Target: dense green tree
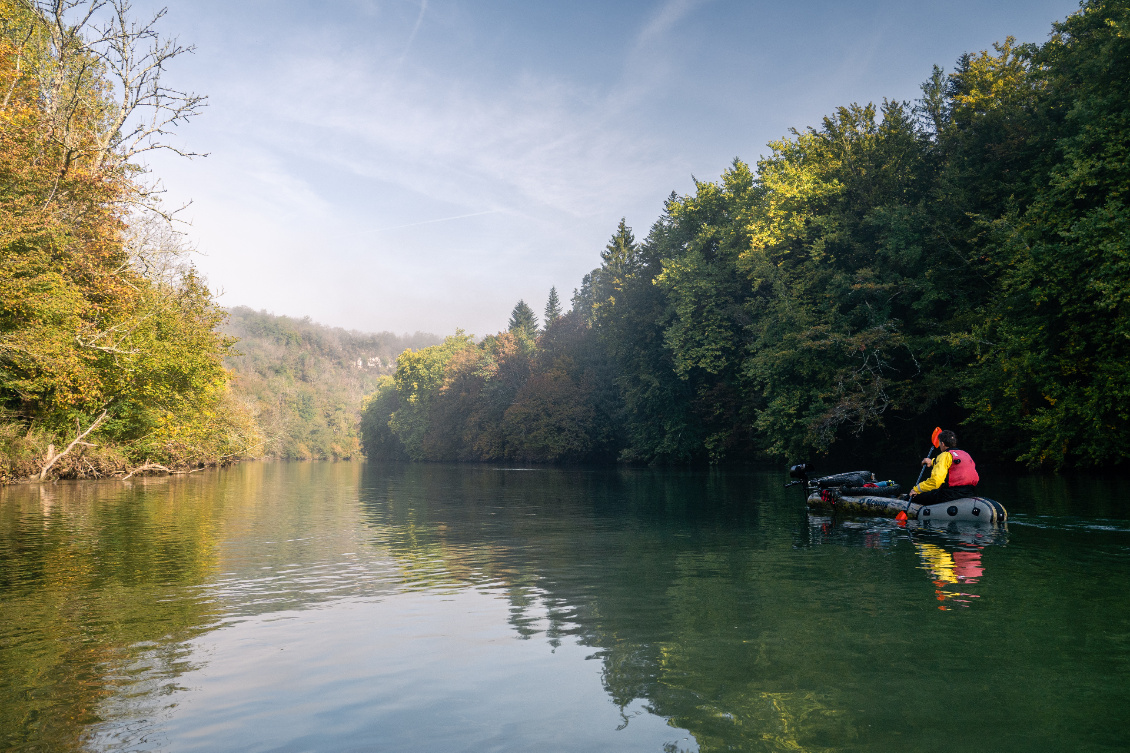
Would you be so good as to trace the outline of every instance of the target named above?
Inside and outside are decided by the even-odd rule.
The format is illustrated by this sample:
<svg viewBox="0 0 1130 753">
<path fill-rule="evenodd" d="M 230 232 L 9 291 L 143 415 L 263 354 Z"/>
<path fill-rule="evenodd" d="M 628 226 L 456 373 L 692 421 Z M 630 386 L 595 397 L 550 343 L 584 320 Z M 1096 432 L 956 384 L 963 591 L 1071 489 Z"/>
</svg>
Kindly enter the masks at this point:
<svg viewBox="0 0 1130 753">
<path fill-rule="evenodd" d="M 604 461 L 614 458 L 618 449 L 617 400 L 612 371 L 592 331 L 575 312 L 571 312 L 554 320 L 539 340 L 535 358 L 529 375 L 505 412 L 503 425 L 507 457 L 524 461 L 547 462 Z"/>
<path fill-rule="evenodd" d="M 562 311 L 558 294 L 554 285 L 549 293 L 544 313 L 544 319 L 545 327 L 548 328 L 550 324 L 562 315 Z"/>
<path fill-rule="evenodd" d="M 508 332 L 526 341 L 533 341 L 537 336 L 539 327 L 536 316 L 531 308 L 523 300 L 519 300 L 512 311 L 508 324 Z"/>
<path fill-rule="evenodd" d="M 623 406 L 616 383 L 617 369 L 595 332 L 576 311 L 570 311 L 555 321 L 539 339 L 536 357 L 533 367 L 536 373 L 561 372 L 580 388 L 581 399 L 590 404 L 594 418 L 588 433 L 589 445 L 579 454 L 568 455 L 568 460 L 610 461 L 615 459 L 623 442 Z"/>
<path fill-rule="evenodd" d="M 535 343 L 509 332 L 488 336 L 475 346 L 464 334 L 448 339 L 444 345 L 400 355 L 395 379 L 383 383 L 364 408 L 361 424 L 362 442 L 370 458 L 393 459 L 403 453 L 412 459 L 436 461 L 481 461 L 510 459 L 531 462 L 607 461 L 619 448 L 616 416 L 618 398 L 608 363 L 592 331 L 575 312 L 555 318 Z"/>
<path fill-rule="evenodd" d="M 403 444 L 393 432 L 389 424 L 391 415 L 399 410 L 400 404 L 393 376 L 385 375 L 378 380 L 376 391 L 370 396 L 362 410 L 360 425 L 360 439 L 362 448 L 366 456 L 372 460 L 407 460 L 408 456 Z"/>
<path fill-rule="evenodd" d="M 664 293 L 654 282 L 662 267 L 663 249 L 678 246 L 679 228 L 669 216 L 679 200 L 673 193 L 666 202 L 667 213 L 655 223 L 645 243 L 639 245 L 623 219 L 601 255 L 602 265 L 585 277 L 575 296 L 574 307 L 595 331 L 602 349 L 615 366 L 615 384 L 619 389 L 626 436 L 620 459 L 631 462 L 686 462 L 703 450 L 698 426 L 691 414 L 690 385 L 675 374 L 672 353 L 664 346 L 664 323 L 668 309 Z"/>
<path fill-rule="evenodd" d="M 1130 102 L 1125 81 L 1130 80 L 1130 3 L 1101 0 L 1085 3 L 1081 12 L 1056 25 L 1052 38 L 1043 47 L 1026 53 L 1024 75 L 1016 86 L 1028 96 L 1023 106 L 1008 107 L 1008 114 L 1021 123 L 1043 153 L 1021 168 L 1024 201 L 1013 201 L 986 220 L 986 253 L 995 263 L 1000 293 L 975 331 L 984 344 L 970 376 L 966 404 L 974 410 L 974 422 L 999 435 L 1003 449 L 1034 465 L 1089 466 L 1125 460 L 1130 450 L 1130 267 Z"/>
<path fill-rule="evenodd" d="M 925 206 L 924 143 L 905 105 L 887 102 L 880 113 L 872 105 L 840 108 L 817 128 L 771 144 L 773 152 L 758 164 L 759 199 L 748 224 L 752 242 L 739 260 L 753 292 L 746 309 L 752 322 L 744 369 L 765 400 L 755 420 L 763 446 L 776 454 L 799 454 L 810 448 L 826 450 L 843 429 L 858 433 L 880 425 L 891 411 L 914 414 L 945 398 L 946 387 L 923 376 L 923 362 L 933 357 L 946 358 L 954 344 L 944 340 L 964 325 L 947 321 L 966 283 L 929 232 L 930 222 Z"/>
<path fill-rule="evenodd" d="M 748 449 L 749 426 L 753 419 L 748 398 L 751 387 L 740 366 L 750 319 L 745 307 L 748 287 L 738 267 L 739 256 L 749 245 L 748 227 L 755 185 L 748 165 L 736 160 L 718 184 L 697 182 L 695 194 L 668 204 L 667 225 L 661 239 L 656 239 L 662 269 L 653 282 L 665 294 L 667 306 L 663 320 L 663 344 L 671 354 L 674 373 L 687 387 L 689 423 L 681 428 L 682 436 L 691 438 L 700 448 L 693 453 L 718 462 L 738 448 Z"/>
<path fill-rule="evenodd" d="M 477 347 L 468 347 L 456 354 L 447 365 L 441 387 L 429 414 L 429 428 L 423 444 L 423 453 L 429 460 L 494 460 L 506 457 L 506 445 L 503 426 L 505 412 L 529 376 L 531 343 L 509 332 L 486 337 Z"/>
<path fill-rule="evenodd" d="M 424 444 L 430 428 L 430 409 L 437 400 L 444 384 L 447 365 L 457 353 L 472 346 L 470 337 L 459 331 L 441 344 L 428 347 L 417 351 L 407 350 L 397 358 L 397 369 L 394 380 L 399 399 L 399 406 L 389 419 L 389 426 L 402 442 L 409 457 L 415 460 L 428 459 Z"/>
<path fill-rule="evenodd" d="M 594 407 L 585 394 L 587 385 L 577 383 L 562 369 L 553 369 L 547 372 L 536 372 L 526 381 L 505 413 L 504 426 L 507 455 L 519 460 L 549 462 L 587 456 L 591 451 L 596 418 Z"/>
</svg>

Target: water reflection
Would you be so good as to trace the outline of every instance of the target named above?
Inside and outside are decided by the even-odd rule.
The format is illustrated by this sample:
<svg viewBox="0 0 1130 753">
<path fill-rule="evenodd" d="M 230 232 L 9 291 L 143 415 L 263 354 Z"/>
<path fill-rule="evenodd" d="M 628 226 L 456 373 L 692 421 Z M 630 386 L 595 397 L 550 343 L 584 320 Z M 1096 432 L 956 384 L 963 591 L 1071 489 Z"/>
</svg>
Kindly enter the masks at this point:
<svg viewBox="0 0 1130 753">
<path fill-rule="evenodd" d="M 944 603 L 938 605 L 939 610 L 946 610 L 954 606 L 969 606 L 972 600 L 980 598 L 978 594 L 966 592 L 952 588 L 976 584 L 984 572 L 979 551 L 968 551 L 964 550 L 951 552 L 938 545 L 922 542 L 915 542 L 915 546 L 924 566 L 932 576 L 937 600 Z"/>
<path fill-rule="evenodd" d="M 840 519 L 809 514 L 809 545 L 859 546 L 870 549 L 890 549 L 908 541 L 918 555 L 918 561 L 913 567 L 925 571 L 934 587 L 933 598 L 939 602 L 938 609 L 944 611 L 973 604 L 982 595 L 971 590 L 985 576 L 986 566 L 981 554 L 986 546 L 1005 546 L 1009 540 L 1007 526 L 993 526 L 964 522 L 953 522 L 943 525 L 896 521 L 884 519 Z"/>
<path fill-rule="evenodd" d="M 1036 500 L 1012 531 L 809 518 L 801 500 L 782 491 L 779 472 L 703 473 L 632 470 L 506 470 L 477 467 L 335 464 L 253 465 L 180 479 L 28 488 L 0 491 L 0 748 L 15 750 L 526 749 L 585 750 L 895 750 L 955 747 L 1001 750 L 1116 749 L 1126 741 L 1119 720 L 1130 699 L 1118 669 L 1130 661 L 1130 613 L 1120 587 L 1130 572 L 1130 533 L 1109 524 L 1111 488 L 1106 488 L 1102 524 L 1066 525 L 1050 514 L 1064 504 Z M 947 719 L 897 711 L 940 688 L 948 693 Z M 970 635 L 1008 636 L 971 652 Z"/>
</svg>

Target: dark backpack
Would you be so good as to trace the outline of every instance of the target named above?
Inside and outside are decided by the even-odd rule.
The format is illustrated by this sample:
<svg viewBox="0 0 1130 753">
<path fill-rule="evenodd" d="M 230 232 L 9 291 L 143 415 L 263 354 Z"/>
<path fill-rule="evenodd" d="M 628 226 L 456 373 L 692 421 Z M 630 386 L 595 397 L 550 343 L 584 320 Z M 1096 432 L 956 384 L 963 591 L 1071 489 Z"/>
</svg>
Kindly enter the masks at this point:
<svg viewBox="0 0 1130 753">
<path fill-rule="evenodd" d="M 815 482 L 819 488 L 850 487 L 862 487 L 866 484 L 874 482 L 874 474 L 869 471 L 856 471 L 830 475 L 816 479 Z"/>
</svg>

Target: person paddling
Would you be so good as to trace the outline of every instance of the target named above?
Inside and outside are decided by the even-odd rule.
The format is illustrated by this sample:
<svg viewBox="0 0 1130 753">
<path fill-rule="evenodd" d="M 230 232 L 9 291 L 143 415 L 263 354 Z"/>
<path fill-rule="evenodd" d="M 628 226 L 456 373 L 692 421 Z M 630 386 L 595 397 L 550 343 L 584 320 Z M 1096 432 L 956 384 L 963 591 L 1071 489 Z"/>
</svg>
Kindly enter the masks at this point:
<svg viewBox="0 0 1130 753">
<path fill-rule="evenodd" d="M 935 459 L 927 458 L 923 459 L 922 464 L 932 469 L 930 477 L 913 487 L 909 493 L 912 500 L 921 505 L 931 505 L 967 497 L 975 496 L 975 488 L 980 480 L 973 460 L 967 452 L 957 449 L 957 438 L 953 431 L 946 430 L 937 434 L 939 454 Z"/>
</svg>

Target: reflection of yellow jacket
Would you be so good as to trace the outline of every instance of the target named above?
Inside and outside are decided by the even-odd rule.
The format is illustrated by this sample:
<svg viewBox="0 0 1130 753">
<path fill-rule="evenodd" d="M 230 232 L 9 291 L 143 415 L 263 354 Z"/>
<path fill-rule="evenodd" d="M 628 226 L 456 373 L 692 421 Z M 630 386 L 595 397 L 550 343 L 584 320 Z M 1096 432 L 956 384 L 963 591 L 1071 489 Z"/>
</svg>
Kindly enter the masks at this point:
<svg viewBox="0 0 1130 753">
<path fill-rule="evenodd" d="M 946 550 L 933 544 L 913 542 L 923 562 L 935 579 L 947 583 L 959 583 L 955 570 L 955 562 L 953 556 Z"/>
<path fill-rule="evenodd" d="M 933 462 L 931 475 L 924 481 L 914 487 L 914 491 L 920 493 L 934 490 L 940 488 L 945 482 L 947 478 L 949 470 L 953 462 L 952 455 L 947 451 L 940 454 Z"/>
</svg>

